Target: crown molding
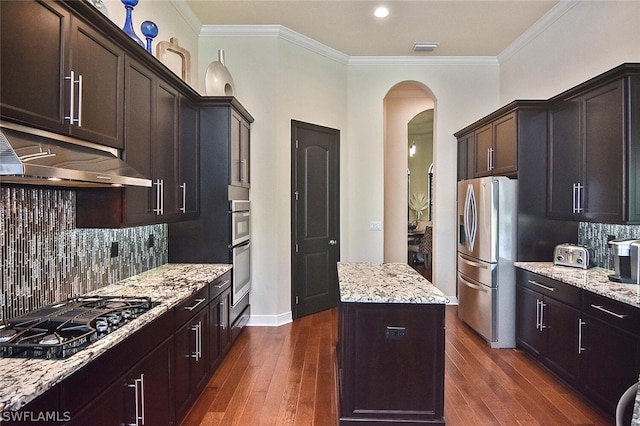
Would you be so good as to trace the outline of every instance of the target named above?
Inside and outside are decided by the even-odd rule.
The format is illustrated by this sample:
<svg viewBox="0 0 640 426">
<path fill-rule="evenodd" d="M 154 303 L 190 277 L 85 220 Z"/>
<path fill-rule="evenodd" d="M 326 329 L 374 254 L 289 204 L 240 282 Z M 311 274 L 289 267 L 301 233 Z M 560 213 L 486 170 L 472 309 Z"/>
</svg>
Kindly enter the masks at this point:
<svg viewBox="0 0 640 426">
<path fill-rule="evenodd" d="M 561 0 L 513 42 L 502 51 L 497 57 L 499 63 L 503 63 L 534 40 L 570 10 L 583 0 Z"/>
<path fill-rule="evenodd" d="M 496 57 L 492 56 L 420 56 L 416 57 L 412 56 L 350 56 L 348 65 L 400 65 L 404 66 L 419 65 L 449 65 L 498 66 L 499 63 Z"/>
<path fill-rule="evenodd" d="M 281 25 L 203 25 L 200 30 L 200 37 L 216 36 L 253 37 L 274 37 L 287 41 L 340 63 L 348 64 L 349 56 L 310 38 Z"/>
<path fill-rule="evenodd" d="M 185 0 L 170 0 L 172 4 L 183 18 L 189 27 L 193 30 L 195 35 L 198 36 L 201 30 L 202 24 L 198 17 L 186 3 Z"/>
</svg>

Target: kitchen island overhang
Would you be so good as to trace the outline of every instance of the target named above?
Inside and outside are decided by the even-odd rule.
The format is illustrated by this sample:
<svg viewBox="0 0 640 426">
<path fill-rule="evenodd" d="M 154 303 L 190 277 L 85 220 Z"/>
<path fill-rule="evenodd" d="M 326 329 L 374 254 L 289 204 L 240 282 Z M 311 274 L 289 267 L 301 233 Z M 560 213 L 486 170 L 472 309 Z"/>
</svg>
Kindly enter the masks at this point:
<svg viewBox="0 0 640 426">
<path fill-rule="evenodd" d="M 338 392 L 340 424 L 345 425 L 366 422 L 421 424 L 444 424 L 444 326 L 445 308 L 448 298 L 437 288 L 408 265 L 401 263 L 386 263 L 338 262 L 338 273 L 340 296 L 337 356 Z"/>
</svg>

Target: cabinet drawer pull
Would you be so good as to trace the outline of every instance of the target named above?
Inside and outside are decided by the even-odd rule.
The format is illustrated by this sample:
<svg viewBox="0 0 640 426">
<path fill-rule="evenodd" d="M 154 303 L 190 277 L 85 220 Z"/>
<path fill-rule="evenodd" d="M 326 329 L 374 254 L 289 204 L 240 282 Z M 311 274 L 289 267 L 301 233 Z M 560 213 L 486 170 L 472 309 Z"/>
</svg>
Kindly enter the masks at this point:
<svg viewBox="0 0 640 426">
<path fill-rule="evenodd" d="M 186 193 L 187 189 L 186 186 L 187 186 L 186 182 L 182 182 L 184 183 L 179 187 L 182 189 L 182 204 L 180 208 L 180 210 L 182 213 L 186 213 Z"/>
<path fill-rule="evenodd" d="M 578 332 L 579 330 L 578 339 L 578 354 L 580 354 L 587 349 L 583 347 L 582 341 L 583 335 L 582 333 L 583 327 L 587 323 L 581 319 L 578 319 Z"/>
<path fill-rule="evenodd" d="M 188 306 L 183 308 L 184 310 L 191 311 L 193 310 L 202 303 L 206 300 L 206 298 L 202 298 L 200 299 L 196 299 L 196 303 L 192 306 Z"/>
<path fill-rule="evenodd" d="M 547 286 L 532 280 L 528 280 L 529 283 L 544 289 L 548 291 L 555 291 L 556 289 L 557 288 Z"/>
<path fill-rule="evenodd" d="M 230 281 L 231 280 L 226 280 L 222 282 L 222 283 L 214 285 L 214 287 L 218 289 L 222 288 L 227 285 Z"/>
<path fill-rule="evenodd" d="M 615 317 L 619 319 L 623 319 L 627 317 L 627 315 L 623 314 L 619 314 L 611 311 L 599 305 L 597 305 L 591 304 L 591 308 L 592 307 Z"/>
</svg>

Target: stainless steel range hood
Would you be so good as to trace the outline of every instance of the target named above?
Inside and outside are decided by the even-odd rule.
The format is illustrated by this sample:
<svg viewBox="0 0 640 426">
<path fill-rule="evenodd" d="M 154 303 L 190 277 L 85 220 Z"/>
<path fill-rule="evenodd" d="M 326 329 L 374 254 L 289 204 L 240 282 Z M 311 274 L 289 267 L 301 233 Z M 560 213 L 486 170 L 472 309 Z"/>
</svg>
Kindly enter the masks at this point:
<svg viewBox="0 0 640 426">
<path fill-rule="evenodd" d="M 118 150 L 14 124 L 2 122 L 0 126 L 0 183 L 11 183 L 73 187 L 152 186 L 152 182 L 118 158 Z"/>
</svg>

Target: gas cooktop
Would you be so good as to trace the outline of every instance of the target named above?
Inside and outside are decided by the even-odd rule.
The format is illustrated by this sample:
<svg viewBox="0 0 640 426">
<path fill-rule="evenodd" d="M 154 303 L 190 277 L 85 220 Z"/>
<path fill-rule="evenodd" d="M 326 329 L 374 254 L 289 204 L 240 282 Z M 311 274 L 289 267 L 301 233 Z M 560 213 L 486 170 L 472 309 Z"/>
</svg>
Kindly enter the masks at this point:
<svg viewBox="0 0 640 426">
<path fill-rule="evenodd" d="M 139 316 L 157 304 L 148 297 L 95 296 L 73 298 L 63 302 L 49 305 L 30 313 L 15 318 L 0 326 L 0 358 L 23 358 L 60 359 L 69 357 Z"/>
</svg>

